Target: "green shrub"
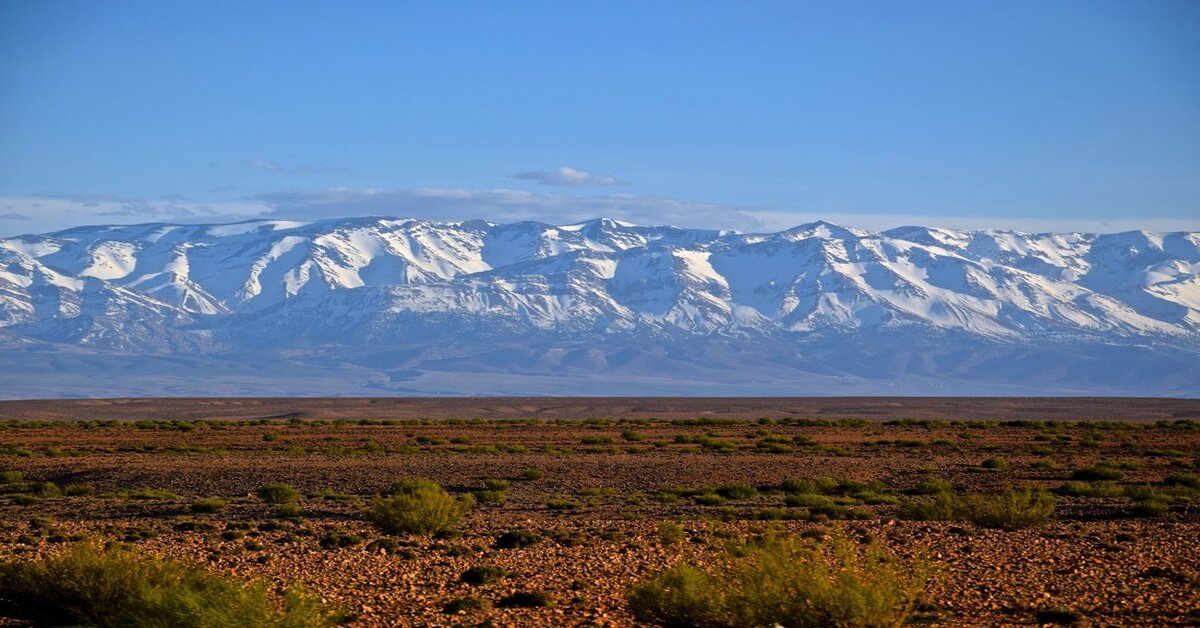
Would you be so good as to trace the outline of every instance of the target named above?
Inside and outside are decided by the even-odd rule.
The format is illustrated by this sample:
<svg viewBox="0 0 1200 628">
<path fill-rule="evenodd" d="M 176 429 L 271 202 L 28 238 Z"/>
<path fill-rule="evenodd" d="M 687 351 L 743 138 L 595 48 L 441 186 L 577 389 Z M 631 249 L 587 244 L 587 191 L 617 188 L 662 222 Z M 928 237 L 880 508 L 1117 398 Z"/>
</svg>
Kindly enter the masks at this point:
<svg viewBox="0 0 1200 628">
<path fill-rule="evenodd" d="M 190 508 L 193 513 L 217 513 L 222 511 L 226 508 L 228 504 L 227 500 L 219 498 L 204 498 L 192 502 Z"/>
<path fill-rule="evenodd" d="M 835 538 L 827 555 L 819 547 L 793 537 L 773 537 L 748 548 L 729 568 L 716 576 L 682 563 L 632 588 L 627 595 L 630 611 L 638 622 L 671 627 L 693 626 L 705 627 L 786 625 L 790 628 L 837 626 L 900 626 L 911 617 L 931 573 L 924 560 L 902 561 L 873 543 L 860 547 L 840 537 Z"/>
<path fill-rule="evenodd" d="M 716 494 L 729 499 L 741 500 L 755 498 L 758 494 L 757 488 L 740 482 L 739 484 L 731 484 L 723 485 L 715 489 Z"/>
<path fill-rule="evenodd" d="M 966 496 L 963 501 L 965 518 L 978 525 L 985 527 L 1011 530 L 1036 526 L 1046 522 L 1053 514 L 1056 501 L 1053 495 L 1043 490 L 1027 488 L 1007 491 L 995 494 L 978 494 Z"/>
<path fill-rule="evenodd" d="M 43 498 L 54 497 L 61 497 L 62 493 L 61 488 L 52 482 L 33 482 L 29 484 L 26 490 L 29 493 Z"/>
<path fill-rule="evenodd" d="M 1036 526 L 1045 522 L 1053 515 L 1055 504 L 1054 496 L 1042 489 L 1020 489 L 991 494 L 977 494 L 957 495 L 950 493 L 940 493 L 933 495 L 930 499 L 910 501 L 902 507 L 899 514 L 901 518 L 916 520 L 956 521 L 967 520 L 981 526 L 1009 530 Z"/>
<path fill-rule="evenodd" d="M 993 457 L 985 460 L 980 463 L 980 468 L 992 471 L 1003 471 L 1007 469 L 1007 463 L 1002 459 Z"/>
<path fill-rule="evenodd" d="M 534 467 L 530 467 L 523 470 L 522 475 L 523 479 L 530 481 L 534 481 L 542 479 L 546 473 L 542 469 Z"/>
<path fill-rule="evenodd" d="M 497 582 L 508 575 L 508 571 L 498 566 L 488 565 L 482 565 L 469 568 L 461 574 L 460 580 L 465 583 L 478 586 L 488 585 Z"/>
<path fill-rule="evenodd" d="M 813 494 L 821 492 L 816 483 L 810 480 L 797 478 L 791 478 L 783 481 L 781 485 L 781 489 L 788 493 L 797 494 Z"/>
<path fill-rule="evenodd" d="M 67 496 L 86 496 L 94 494 L 95 490 L 92 486 L 84 484 L 72 483 L 62 487 L 63 494 Z"/>
<path fill-rule="evenodd" d="M 1192 489 L 1200 489 L 1200 475 L 1180 473 L 1173 473 L 1166 475 L 1162 483 L 1165 486 L 1177 486 Z"/>
<path fill-rule="evenodd" d="M 533 590 L 529 591 L 521 591 L 515 592 L 499 600 L 497 604 L 500 607 L 510 608 L 514 607 L 523 608 L 548 607 L 554 604 L 553 600 L 547 592 L 540 590 Z"/>
<path fill-rule="evenodd" d="M 931 499 L 921 500 L 914 500 L 907 503 L 900 509 L 899 516 L 903 519 L 922 521 L 955 521 L 961 518 L 961 509 L 954 494 L 947 492 L 935 493 Z"/>
<path fill-rule="evenodd" d="M 451 530 L 457 526 L 466 512 L 473 505 L 474 499 L 470 496 L 454 497 L 436 483 L 425 479 L 398 483 L 393 486 L 393 494 L 387 497 L 376 497 L 364 512 L 365 518 L 386 534 L 431 534 Z"/>
<path fill-rule="evenodd" d="M 0 484 L 11 484 L 21 482 L 24 478 L 24 474 L 19 471 L 2 471 L 0 474 Z"/>
<path fill-rule="evenodd" d="M 1138 501 L 1132 508 L 1131 512 L 1134 516 L 1143 517 L 1157 517 L 1166 513 L 1169 509 L 1169 503 L 1164 501 L 1152 500 Z"/>
<path fill-rule="evenodd" d="M 473 494 L 477 502 L 484 504 L 500 504 L 504 502 L 506 498 L 506 494 L 504 491 L 492 490 L 482 490 L 474 492 Z"/>
<path fill-rule="evenodd" d="M 88 545 L 77 545 L 63 555 L 26 562 L 12 562 L 0 565 L 0 610 L 3 614 L 27 620 L 39 625 L 147 626 L 213 628 L 248 628 L 261 627 L 298 628 L 335 625 L 337 618 L 321 608 L 318 603 L 294 590 L 288 591 L 279 604 L 262 584 L 248 584 L 207 572 L 196 566 L 171 559 L 147 558 L 123 548 L 101 550 Z"/>
<path fill-rule="evenodd" d="M 301 517 L 302 513 L 300 505 L 294 501 L 277 505 L 274 512 L 274 517 L 281 519 L 296 519 Z"/>
<path fill-rule="evenodd" d="M 1076 497 L 1097 497 L 1104 498 L 1119 497 L 1125 495 L 1125 490 L 1121 487 L 1115 484 L 1108 482 L 1095 482 L 1097 483 L 1074 481 L 1068 481 L 1054 491 L 1059 494 Z"/>
<path fill-rule="evenodd" d="M 693 501 L 698 504 L 708 506 L 715 506 L 724 504 L 726 500 L 722 496 L 715 493 L 704 493 L 693 496 Z"/>
<path fill-rule="evenodd" d="M 270 504 L 283 504 L 297 501 L 300 496 L 300 492 L 290 485 L 275 483 L 264 485 L 259 487 L 256 491 L 257 496 L 263 501 Z"/>
<path fill-rule="evenodd" d="M 503 533 L 495 539 L 494 547 L 498 549 L 513 549 L 531 546 L 540 542 L 544 539 L 540 534 L 527 530 L 519 529 Z"/>
<path fill-rule="evenodd" d="M 934 477 L 928 478 L 921 481 L 914 487 L 913 492 L 919 495 L 929 495 L 948 492 L 952 491 L 953 487 L 950 481 L 941 478 Z"/>
<path fill-rule="evenodd" d="M 350 547 L 359 544 L 363 541 L 362 537 L 347 532 L 339 529 L 331 529 L 324 534 L 320 539 L 319 544 L 322 548 L 329 549 L 336 549 Z"/>
<path fill-rule="evenodd" d="M 488 478 L 483 481 L 484 487 L 486 490 L 493 491 L 505 491 L 509 488 L 510 484 L 507 480 L 492 478 Z"/>
<path fill-rule="evenodd" d="M 657 527 L 657 534 L 660 540 L 666 544 L 673 544 L 683 540 L 686 536 L 684 529 L 676 523 L 669 521 L 661 521 Z"/>
<path fill-rule="evenodd" d="M 1116 466 L 1110 463 L 1099 463 L 1090 467 L 1083 469 L 1078 469 L 1072 473 L 1071 479 L 1081 481 L 1118 481 L 1124 478 L 1124 473 Z"/>
</svg>

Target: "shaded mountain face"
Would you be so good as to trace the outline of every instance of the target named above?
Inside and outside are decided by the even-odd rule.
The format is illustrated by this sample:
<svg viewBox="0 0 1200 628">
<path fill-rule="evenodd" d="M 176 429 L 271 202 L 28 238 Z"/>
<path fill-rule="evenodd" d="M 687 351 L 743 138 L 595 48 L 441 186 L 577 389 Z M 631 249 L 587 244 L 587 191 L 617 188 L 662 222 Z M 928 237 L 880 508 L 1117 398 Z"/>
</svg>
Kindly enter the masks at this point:
<svg viewBox="0 0 1200 628">
<path fill-rule="evenodd" d="M 138 360 L 167 360 L 195 379 L 194 387 L 171 394 L 201 394 L 221 376 L 224 361 L 281 365 L 262 391 L 288 395 L 288 368 L 313 369 L 333 381 L 323 394 L 387 392 L 492 393 L 579 393 L 620 381 L 646 395 L 660 385 L 665 395 L 713 392 L 714 381 L 741 381 L 746 394 L 806 394 L 808 388 L 867 394 L 965 394 L 970 391 L 1200 395 L 1200 233 L 1041 234 L 903 227 L 878 234 L 819 222 L 765 235 L 636 225 L 605 219 L 561 227 L 542 223 L 438 222 L 385 218 L 354 218 L 314 222 L 254 221 L 234 224 L 99 226 L 0 240 L 0 371 L 58 356 L 41 389 L 53 393 L 55 374 L 84 376 L 106 360 L 120 360 L 131 375 Z M 105 394 L 65 383 L 55 396 Z M 156 392 L 152 374 L 142 373 L 147 394 Z M 464 384 L 472 373 L 498 383 Z"/>
</svg>

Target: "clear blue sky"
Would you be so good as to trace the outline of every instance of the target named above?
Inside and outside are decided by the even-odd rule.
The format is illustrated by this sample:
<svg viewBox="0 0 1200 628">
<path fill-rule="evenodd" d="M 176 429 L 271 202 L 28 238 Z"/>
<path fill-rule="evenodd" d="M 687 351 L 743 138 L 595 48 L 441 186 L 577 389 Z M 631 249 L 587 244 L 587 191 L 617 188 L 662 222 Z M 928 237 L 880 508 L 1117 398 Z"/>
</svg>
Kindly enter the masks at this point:
<svg viewBox="0 0 1200 628">
<path fill-rule="evenodd" d="M 1200 228 L 1200 2 L 1190 0 L 815 2 L 133 2 L 0 0 L 0 234 L 37 231 L 71 223 L 277 215 L 315 216 L 362 213 L 422 214 L 436 217 L 569 220 L 597 213 L 644 221 L 743 228 L 774 227 L 819 217 L 876 228 L 920 221 L 958 226 L 1071 227 L 1113 231 L 1137 223 L 1153 228 Z"/>
</svg>

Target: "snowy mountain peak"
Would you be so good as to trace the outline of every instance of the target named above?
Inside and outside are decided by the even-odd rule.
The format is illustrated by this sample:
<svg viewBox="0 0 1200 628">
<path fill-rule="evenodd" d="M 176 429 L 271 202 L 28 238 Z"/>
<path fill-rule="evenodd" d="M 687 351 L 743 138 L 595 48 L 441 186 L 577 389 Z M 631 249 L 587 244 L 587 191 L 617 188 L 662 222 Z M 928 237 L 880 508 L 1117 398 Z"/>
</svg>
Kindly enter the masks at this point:
<svg viewBox="0 0 1200 628">
<path fill-rule="evenodd" d="M 774 350 L 842 338 L 851 345 L 870 335 L 913 348 L 954 334 L 955 342 L 1030 351 L 1047 347 L 1144 347 L 1144 351 L 1200 352 L 1200 233 L 1030 234 L 1000 230 L 958 230 L 911 226 L 875 233 L 819 221 L 767 235 L 634 224 L 606 218 L 561 226 L 535 222 L 500 224 L 478 220 L 451 222 L 385 217 L 359 217 L 309 222 L 261 220 L 215 225 L 154 224 L 86 227 L 0 240 L 0 323 L 6 342 L 37 343 L 159 355 L 181 351 L 234 352 L 263 347 L 309 352 L 328 347 L 352 354 L 398 345 L 468 341 L 479 348 L 516 340 L 581 343 L 639 342 L 735 347 L 766 343 Z"/>
</svg>

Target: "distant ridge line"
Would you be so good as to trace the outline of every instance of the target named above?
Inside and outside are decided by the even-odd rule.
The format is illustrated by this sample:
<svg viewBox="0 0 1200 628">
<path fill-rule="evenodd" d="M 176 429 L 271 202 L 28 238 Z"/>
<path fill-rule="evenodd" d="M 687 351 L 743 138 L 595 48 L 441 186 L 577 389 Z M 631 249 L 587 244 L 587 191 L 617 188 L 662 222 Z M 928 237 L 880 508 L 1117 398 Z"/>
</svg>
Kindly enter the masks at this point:
<svg viewBox="0 0 1200 628">
<path fill-rule="evenodd" d="M 1106 420 L 1127 421 L 1200 420 L 1200 399 L 1137 397 L 356 397 L 352 398 L 219 397 L 135 398 L 0 401 L 0 421 L 51 420 L 147 420 L 428 419 L 544 419 L 641 418 L 684 419 L 704 417 L 734 419 L 793 418 L 893 420 L 902 419 L 971 420 Z"/>
</svg>

